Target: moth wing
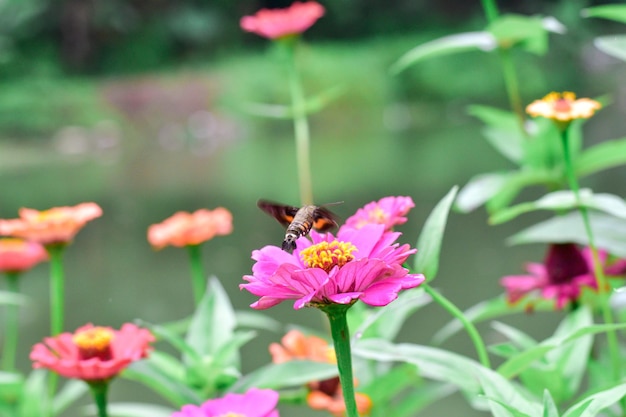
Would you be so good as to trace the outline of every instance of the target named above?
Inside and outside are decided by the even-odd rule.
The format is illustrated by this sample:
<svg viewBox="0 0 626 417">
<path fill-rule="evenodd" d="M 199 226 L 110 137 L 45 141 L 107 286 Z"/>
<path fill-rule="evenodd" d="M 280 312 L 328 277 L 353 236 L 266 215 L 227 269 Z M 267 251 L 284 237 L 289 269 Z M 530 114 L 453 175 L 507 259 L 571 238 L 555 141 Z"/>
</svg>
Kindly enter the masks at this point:
<svg viewBox="0 0 626 417">
<path fill-rule="evenodd" d="M 291 206 L 275 203 L 265 200 L 259 200 L 256 205 L 262 210 L 280 222 L 283 226 L 287 227 L 291 224 L 298 209 L 297 207 Z"/>
<path fill-rule="evenodd" d="M 314 214 L 314 219 L 312 227 L 317 231 L 324 232 L 329 230 L 338 226 L 337 221 L 337 216 L 333 213 L 327 209 L 323 207 L 318 207 Z"/>
</svg>

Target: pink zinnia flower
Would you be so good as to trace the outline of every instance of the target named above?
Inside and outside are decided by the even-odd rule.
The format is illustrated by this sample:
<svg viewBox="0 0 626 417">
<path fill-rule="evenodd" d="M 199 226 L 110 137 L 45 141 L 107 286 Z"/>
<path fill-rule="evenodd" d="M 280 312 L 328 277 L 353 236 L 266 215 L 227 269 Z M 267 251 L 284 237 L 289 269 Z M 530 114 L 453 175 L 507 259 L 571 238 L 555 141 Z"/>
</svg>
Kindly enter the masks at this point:
<svg viewBox="0 0 626 417">
<path fill-rule="evenodd" d="M 135 324 L 125 323 L 120 330 L 115 330 L 109 327 L 95 327 L 89 324 L 77 329 L 75 333 L 63 333 L 55 337 L 45 338 L 43 343 L 36 344 L 32 349 L 30 356 L 34 368 L 47 368 L 67 378 L 76 378 L 90 382 L 99 381 L 105 381 L 116 376 L 133 362 L 146 357 L 150 348 L 149 344 L 155 340 L 153 336 L 148 330 L 139 328 Z"/>
<path fill-rule="evenodd" d="M 0 239 L 0 272 L 16 273 L 25 271 L 30 269 L 39 263 L 48 259 L 48 255 L 44 247 L 38 243 L 15 238 Z"/>
<path fill-rule="evenodd" d="M 56 207 L 42 211 L 23 207 L 19 211 L 19 219 L 0 220 L 0 235 L 17 237 L 47 245 L 56 244 L 65 244 L 70 243 L 87 222 L 102 216 L 102 209 L 95 203 L 89 202 L 72 206 Z"/>
<path fill-rule="evenodd" d="M 268 389 L 260 389 L 252 388 L 243 394 L 231 393 L 221 398 L 208 400 L 200 406 L 192 405 L 184 405 L 181 410 L 172 414 L 171 417 L 224 417 L 228 416 L 255 417 L 279 417 L 279 413 L 276 409 L 279 397 L 278 392 Z"/>
<path fill-rule="evenodd" d="M 383 198 L 376 202 L 372 202 L 357 210 L 356 214 L 347 219 L 344 227 L 360 228 L 368 224 L 381 224 L 385 225 L 386 230 L 390 230 L 396 225 L 404 224 L 407 220 L 405 216 L 415 205 L 411 197 L 401 196 L 396 197 L 390 196 Z"/>
<path fill-rule="evenodd" d="M 317 306 L 329 304 L 351 304 L 360 299 L 367 304 L 374 306 L 384 306 L 396 299 L 400 290 L 416 287 L 424 281 L 424 275 L 411 273 L 400 265 L 416 250 L 404 245 L 394 243 L 401 233 L 385 232 L 384 225 L 366 225 L 360 229 L 346 228 L 340 229 L 336 238 L 331 234 L 322 234 L 312 231 L 310 235 L 312 242 L 305 238 L 300 238 L 296 241 L 297 249 L 292 253 L 286 252 L 275 246 L 267 246 L 259 250 L 253 251 L 252 257 L 256 262 L 253 267 L 253 275 L 243 276 L 248 284 L 241 284 L 240 288 L 245 289 L 261 298 L 250 306 L 256 309 L 266 309 L 288 299 L 295 299 L 294 308 L 298 309 L 308 306 Z"/>
<path fill-rule="evenodd" d="M 506 276 L 501 279 L 501 283 L 506 289 L 508 301 L 513 304 L 528 294 L 536 291 L 540 292 L 542 298 L 555 300 L 557 309 L 563 308 L 568 302 L 577 300 L 580 295 L 582 286 L 597 289 L 596 278 L 593 271 L 592 254 L 590 248 L 579 249 L 574 243 L 566 243 L 562 244 L 553 244 L 549 245 L 544 264 L 534 263 L 527 263 L 526 270 L 530 275 L 520 275 Z M 604 265 L 607 253 L 599 252 L 600 261 Z"/>
<path fill-rule="evenodd" d="M 182 247 L 190 245 L 197 245 L 211 239 L 217 235 L 226 235 L 231 233 L 233 229 L 232 222 L 232 214 L 225 208 L 219 207 L 213 210 L 200 209 L 192 213 L 180 211 L 160 223 L 151 225 L 148 230 L 148 242 L 157 250 L 169 245 L 177 247 Z"/>
<path fill-rule="evenodd" d="M 270 39 L 274 39 L 302 33 L 314 24 L 324 13 L 324 7 L 315 1 L 302 2 L 294 2 L 290 7 L 283 9 L 262 9 L 252 16 L 245 16 L 241 19 L 240 24 L 241 28 L 246 31 L 251 32 Z"/>
</svg>

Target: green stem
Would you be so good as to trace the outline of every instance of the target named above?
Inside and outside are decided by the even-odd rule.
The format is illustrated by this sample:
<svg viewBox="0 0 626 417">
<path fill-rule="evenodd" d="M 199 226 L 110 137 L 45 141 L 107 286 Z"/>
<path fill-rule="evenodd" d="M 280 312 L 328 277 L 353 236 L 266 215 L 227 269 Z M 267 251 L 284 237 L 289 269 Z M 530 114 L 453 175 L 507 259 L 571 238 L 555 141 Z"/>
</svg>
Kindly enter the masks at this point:
<svg viewBox="0 0 626 417">
<path fill-rule="evenodd" d="M 64 324 L 64 278 L 63 253 L 65 246 L 56 244 L 45 246 L 50 258 L 50 306 L 51 328 L 51 336 L 55 336 L 59 334 L 63 331 Z"/>
<path fill-rule="evenodd" d="M 498 18 L 499 14 L 498 8 L 496 3 L 495 0 L 481 0 L 481 1 L 488 23 L 492 23 Z"/>
<path fill-rule="evenodd" d="M 296 155 L 300 193 L 300 201 L 302 206 L 313 204 L 312 182 L 310 162 L 310 137 L 308 121 L 306 114 L 306 102 L 299 74 L 297 69 L 295 55 L 295 49 L 297 45 L 297 38 L 289 38 L 284 40 L 288 56 L 288 70 L 289 86 L 292 104 L 295 140 L 296 144 Z"/>
<path fill-rule="evenodd" d="M 187 246 L 190 259 L 190 263 L 192 278 L 192 284 L 195 303 L 198 307 L 206 291 L 206 280 L 202 264 L 201 255 L 201 245 L 189 245 Z"/>
<path fill-rule="evenodd" d="M 350 340 L 349 330 L 347 322 L 347 310 L 352 305 L 332 304 L 320 308 L 328 317 L 335 350 L 340 381 L 343 394 L 347 417 L 358 417 L 356 401 L 355 397 Z"/>
<path fill-rule="evenodd" d="M 528 136 L 524 127 L 525 119 L 525 115 L 521 97 L 519 87 L 515 66 L 509 49 L 500 48 L 499 53 L 505 84 L 510 106 L 516 115 L 517 117 L 520 130 L 523 136 Z"/>
<path fill-rule="evenodd" d="M 470 320 L 451 302 L 427 284 L 423 283 L 421 286 L 431 297 L 454 317 L 456 317 L 461 323 L 470 337 L 475 347 L 480 363 L 487 368 L 491 368 L 490 362 L 485 344 L 476 328 Z"/>
<path fill-rule="evenodd" d="M 574 194 L 576 199 L 578 209 L 581 215 L 588 241 L 588 245 L 591 251 L 594 274 L 596 279 L 596 285 L 600 294 L 608 292 L 609 286 L 601 263 L 596 245 L 587 207 L 581 204 L 578 180 L 574 169 L 570 152 L 569 139 L 569 125 L 561 127 L 561 139 L 564 157 L 565 169 L 570 188 Z M 614 381 L 619 381 L 622 377 L 619 344 L 616 330 L 608 330 L 606 334 L 610 358 L 612 366 Z M 608 297 L 604 297 L 601 306 L 601 312 L 603 320 L 606 324 L 613 324 L 615 321 L 608 301 Z"/>
<path fill-rule="evenodd" d="M 19 306 L 16 304 L 7 304 L 6 309 L 4 340 L 2 363 L 2 369 L 6 371 L 11 372 L 15 370 L 15 363 L 19 331 Z M 6 274 L 8 291 L 13 294 L 19 295 L 19 273 L 15 272 L 7 272 Z"/>
<path fill-rule="evenodd" d="M 107 417 L 107 401 L 108 381 L 100 381 L 88 383 L 94 399 L 98 412 L 98 417 Z"/>
</svg>

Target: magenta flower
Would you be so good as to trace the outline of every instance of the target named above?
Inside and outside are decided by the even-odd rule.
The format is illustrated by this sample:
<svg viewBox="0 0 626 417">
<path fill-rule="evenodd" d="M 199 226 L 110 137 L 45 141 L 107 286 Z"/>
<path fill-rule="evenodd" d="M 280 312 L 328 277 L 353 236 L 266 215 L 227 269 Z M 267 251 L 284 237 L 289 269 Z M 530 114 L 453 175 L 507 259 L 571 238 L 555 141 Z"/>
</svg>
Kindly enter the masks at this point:
<svg viewBox="0 0 626 417">
<path fill-rule="evenodd" d="M 279 417 L 279 412 L 275 409 L 279 398 L 278 392 L 268 389 L 260 389 L 252 388 L 244 394 L 228 394 L 221 398 L 209 400 L 204 403 L 200 406 L 192 405 L 184 405 L 181 410 L 172 414 L 171 417 L 224 417 L 228 416 L 257 417 Z"/>
<path fill-rule="evenodd" d="M 400 196 L 396 197 L 385 197 L 376 202 L 369 203 L 357 211 L 356 214 L 348 218 L 345 223 L 344 227 L 360 228 L 368 224 L 381 224 L 385 225 L 386 230 L 390 230 L 396 225 L 404 224 L 407 220 L 405 216 L 415 205 L 411 197 Z"/>
<path fill-rule="evenodd" d="M 323 16 L 325 11 L 323 6 L 313 0 L 306 2 L 294 2 L 290 7 L 282 9 L 262 9 L 252 16 L 244 16 L 240 21 L 240 25 L 243 30 L 254 33 L 266 38 L 275 39 L 299 34 L 303 32 L 313 25 L 319 18 Z"/>
<path fill-rule="evenodd" d="M 416 287 L 425 280 L 423 274 L 412 274 L 400 265 L 417 249 L 410 249 L 409 245 L 394 243 L 401 234 L 396 232 L 386 232 L 384 225 L 367 225 L 359 229 L 345 227 L 339 230 L 337 237 L 329 233 L 321 235 L 313 230 L 310 234 L 312 242 L 305 238 L 301 238 L 296 241 L 297 249 L 291 254 L 275 246 L 268 246 L 252 252 L 252 258 L 257 261 L 253 266 L 253 275 L 244 276 L 244 280 L 249 282 L 239 286 L 262 298 L 250 306 L 256 309 L 264 309 L 274 306 L 287 299 L 295 299 L 294 308 L 298 309 L 308 306 L 317 306 L 331 304 L 351 304 L 360 299 L 367 304 L 374 306 L 384 306 L 396 299 L 400 290 Z"/>
<path fill-rule="evenodd" d="M 525 268 L 529 275 L 518 275 L 506 276 L 501 279 L 501 283 L 505 288 L 509 303 L 515 303 L 528 294 L 536 291 L 540 292 L 542 298 L 555 300 L 557 309 L 562 309 L 568 302 L 577 300 L 580 295 L 582 286 L 597 289 L 596 277 L 593 272 L 592 254 L 590 248 L 579 249 L 574 243 L 566 243 L 562 244 L 553 244 L 549 245 L 544 264 L 528 263 Z M 604 265 L 607 257 L 606 253 L 599 251 L 600 262 Z M 614 271 L 605 268 L 605 273 Z"/>
</svg>

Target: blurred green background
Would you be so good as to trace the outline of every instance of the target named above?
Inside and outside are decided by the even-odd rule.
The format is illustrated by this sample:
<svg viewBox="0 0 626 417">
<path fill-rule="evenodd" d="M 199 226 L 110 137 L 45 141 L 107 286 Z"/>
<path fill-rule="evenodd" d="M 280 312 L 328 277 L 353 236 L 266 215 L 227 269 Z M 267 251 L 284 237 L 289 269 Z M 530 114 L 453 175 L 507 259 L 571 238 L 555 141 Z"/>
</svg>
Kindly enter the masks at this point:
<svg viewBox="0 0 626 417">
<path fill-rule="evenodd" d="M 138 318 L 156 323 L 188 317 L 193 306 L 186 252 L 176 248 L 153 251 L 145 239 L 147 227 L 178 211 L 223 206 L 234 212 L 234 234 L 208 242 L 203 249 L 206 270 L 220 279 L 238 309 L 245 309 L 255 298 L 237 289 L 243 275 L 251 272 L 251 250 L 282 241 L 283 232 L 278 224 L 255 207 L 259 197 L 296 205 L 298 197 L 292 123 L 258 118 L 243 113 L 245 102 L 289 103 L 284 71 L 269 41 L 240 31 L 238 19 L 262 7 L 287 7 L 288 1 L 116 0 L 101 2 L 85 0 L 4 0 L 0 6 L 0 218 L 14 218 L 21 206 L 43 209 L 94 200 L 104 208 L 104 216 L 87 225 L 67 252 L 66 327 L 69 331 L 87 322 L 114 326 Z M 511 167 L 481 138 L 479 122 L 465 112 L 470 103 L 508 108 L 496 54 L 468 53 L 428 60 L 394 77 L 387 72 L 390 65 L 412 47 L 440 36 L 485 28 L 479 1 L 346 1 L 324 3 L 328 13 L 306 34 L 298 58 L 306 93 L 312 94 L 340 85 L 345 94 L 311 118 L 314 195 L 318 203 L 345 201 L 334 209 L 344 220 L 365 203 L 389 195 L 410 195 L 416 202 L 401 240 L 413 244 L 429 211 L 453 185 L 463 185 L 472 175 Z M 624 63 L 604 55 L 591 45 L 594 36 L 625 31 L 622 25 L 580 17 L 581 8 L 606 3 L 577 0 L 545 1 L 501 1 L 502 12 L 553 15 L 569 28 L 565 35 L 550 35 L 550 52 L 542 58 L 522 52 L 513 54 L 526 103 L 553 90 L 572 90 L 585 97 L 610 93 L 613 103 L 586 125 L 586 144 L 623 136 L 623 115 L 626 104 Z M 453 214 L 445 236 L 439 277 L 433 284 L 462 309 L 502 293 L 497 280 L 505 274 L 521 272 L 524 261 L 543 259 L 543 246 L 505 247 L 504 238 L 545 216 L 529 215 L 512 224 L 489 228 L 483 210 L 468 214 Z M 41 265 L 23 278 L 22 288 L 33 300 L 22 312 L 19 366 L 28 371 L 30 346 L 49 334 L 47 265 Z M 400 340 L 425 344 L 450 317 L 435 305 L 422 309 L 406 324 Z M 271 360 L 266 346 L 283 335 L 263 332 L 244 348 L 244 369 L 249 371 Z M 316 310 L 293 311 L 289 302 L 266 312 L 284 322 L 323 328 L 324 322 Z M 539 313 L 509 319 L 540 339 L 550 334 L 560 315 Z M 142 386 L 119 379 L 111 386 L 111 401 L 163 401 Z M 623 195 L 624 170 L 612 170 L 585 180 L 583 185 Z M 422 416 L 476 415 L 459 395 L 424 410 Z M 474 357 L 474 353 L 465 335 L 457 335 L 443 347 Z M 488 342 L 496 341 L 487 324 L 482 326 Z M 305 415 L 284 407 L 283 416 Z M 521 198 L 531 198 L 541 193 L 526 192 Z M 67 416 L 80 415 L 75 408 Z"/>
</svg>

